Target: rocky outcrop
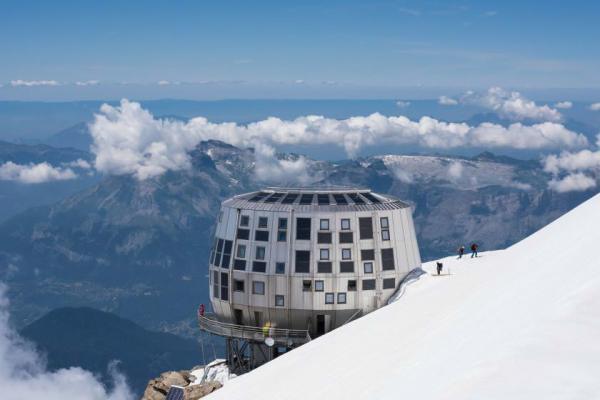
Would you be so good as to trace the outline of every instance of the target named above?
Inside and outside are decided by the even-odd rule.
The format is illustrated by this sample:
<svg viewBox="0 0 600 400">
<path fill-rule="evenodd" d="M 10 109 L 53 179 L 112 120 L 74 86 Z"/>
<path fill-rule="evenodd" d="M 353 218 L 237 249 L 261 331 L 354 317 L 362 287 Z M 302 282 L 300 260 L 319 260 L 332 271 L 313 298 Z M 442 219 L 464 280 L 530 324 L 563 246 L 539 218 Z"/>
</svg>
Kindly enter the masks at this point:
<svg viewBox="0 0 600 400">
<path fill-rule="evenodd" d="M 150 380 L 141 400 L 164 400 L 170 388 L 174 386 L 183 388 L 185 400 L 195 400 L 203 397 L 222 387 L 221 383 L 217 381 L 213 381 L 200 384 L 193 384 L 197 378 L 188 371 L 170 371 L 161 374 L 158 378 Z"/>
</svg>

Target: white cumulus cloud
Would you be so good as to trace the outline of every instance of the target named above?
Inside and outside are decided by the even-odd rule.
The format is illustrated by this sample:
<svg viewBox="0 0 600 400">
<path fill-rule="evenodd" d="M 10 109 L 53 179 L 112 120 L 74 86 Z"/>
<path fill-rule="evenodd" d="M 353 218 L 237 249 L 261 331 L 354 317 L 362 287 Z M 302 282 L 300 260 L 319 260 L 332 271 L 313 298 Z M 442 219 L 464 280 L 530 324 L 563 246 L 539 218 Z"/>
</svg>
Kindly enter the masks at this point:
<svg viewBox="0 0 600 400">
<path fill-rule="evenodd" d="M 578 173 L 573 173 L 566 176 L 561 179 L 552 179 L 549 183 L 549 187 L 554 190 L 561 193 L 575 191 L 584 191 L 596 187 L 596 180 L 580 172 L 576 172 Z"/>
<path fill-rule="evenodd" d="M 455 161 L 449 166 L 448 171 L 448 176 L 451 181 L 455 182 L 459 180 L 463 175 L 464 168 L 461 162 L 457 161 Z"/>
<path fill-rule="evenodd" d="M 18 79 L 20 80 L 13 80 L 10 82 L 12 87 L 26 86 L 24 87 L 45 86 L 57 86 L 61 84 L 58 81 L 54 80 L 22 80 Z"/>
<path fill-rule="evenodd" d="M 75 168 L 86 169 L 91 169 L 92 167 L 88 161 L 82 159 L 78 159 L 73 161 L 65 163 L 62 163 L 63 166 Z"/>
<path fill-rule="evenodd" d="M 595 111 L 600 111 L 600 102 L 596 103 L 592 103 L 589 107 L 590 110 Z"/>
<path fill-rule="evenodd" d="M 532 100 L 528 99 L 518 92 L 514 91 L 510 92 L 498 87 L 492 87 L 483 93 L 478 93 L 470 91 L 461 97 L 461 103 L 474 104 L 492 110 L 501 116 L 510 119 L 519 121 L 520 120 L 529 119 L 539 121 L 559 122 L 563 118 L 559 111 L 546 105 L 538 105 Z"/>
<path fill-rule="evenodd" d="M 600 169 L 600 151 L 592 151 L 587 149 L 576 152 L 563 152 L 559 155 L 549 155 L 544 160 L 544 170 L 553 174 L 558 174 L 562 171 L 572 172 L 575 171 L 584 171 L 594 169 Z"/>
<path fill-rule="evenodd" d="M 77 86 L 95 86 L 99 84 L 99 81 L 97 80 L 89 80 L 85 81 L 76 81 L 75 84 Z"/>
<path fill-rule="evenodd" d="M 442 105 L 457 105 L 458 103 L 459 102 L 455 99 L 447 96 L 440 96 L 438 100 L 438 103 Z"/>
<path fill-rule="evenodd" d="M 558 109 L 571 109 L 573 105 L 574 104 L 570 101 L 562 101 L 554 104 L 554 107 Z"/>
<path fill-rule="evenodd" d="M 341 120 L 312 115 L 286 120 L 273 117 L 246 125 L 239 125 L 235 123 L 212 123 L 202 117 L 193 118 L 186 122 L 156 119 L 138 103 L 122 100 L 119 106 L 115 107 L 104 104 L 89 127 L 94 141 L 92 150 L 95 154 L 95 166 L 99 171 L 112 174 L 134 174 L 139 180 L 159 175 L 168 170 L 178 170 L 190 167 L 188 152 L 203 140 L 215 139 L 240 147 L 257 147 L 257 143 L 270 146 L 285 145 L 335 145 L 343 148 L 349 157 L 353 157 L 365 146 L 388 144 L 413 144 L 430 148 L 451 148 L 461 146 L 484 147 L 504 147 L 522 149 L 564 148 L 582 148 L 588 143 L 584 136 L 571 131 L 560 124 L 548 122 L 528 126 L 517 122 L 507 127 L 489 123 L 473 126 L 463 123 L 447 123 L 427 116 L 415 121 L 403 116 L 386 116 L 376 113 L 366 116 L 356 116 Z"/>
<path fill-rule="evenodd" d="M 46 162 L 35 164 L 17 164 L 10 161 L 0 165 L 0 180 L 15 181 L 22 183 L 31 184 L 42 183 L 52 181 L 67 180 L 76 178 L 78 176 L 69 168 L 65 168 L 55 167 Z"/>
<path fill-rule="evenodd" d="M 78 367 L 73 367 L 50 372 L 46 370 L 44 361 L 36 352 L 31 344 L 25 341 L 9 325 L 8 301 L 6 295 L 6 288 L 5 284 L 0 284 L 0 385 L 3 389 L 2 400 L 38 399 L 51 400 L 76 399 L 81 400 L 132 400 L 134 396 L 128 387 L 123 376 L 112 370 L 114 385 L 114 389 L 109 392 L 96 378 L 93 374 Z"/>
</svg>

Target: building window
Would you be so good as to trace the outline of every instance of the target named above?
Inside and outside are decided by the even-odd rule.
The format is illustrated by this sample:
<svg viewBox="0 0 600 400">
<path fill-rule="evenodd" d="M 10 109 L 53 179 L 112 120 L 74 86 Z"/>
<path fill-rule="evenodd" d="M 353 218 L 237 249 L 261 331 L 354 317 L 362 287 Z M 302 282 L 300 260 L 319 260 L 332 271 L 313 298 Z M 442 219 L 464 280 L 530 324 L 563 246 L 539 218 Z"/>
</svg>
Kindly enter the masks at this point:
<svg viewBox="0 0 600 400">
<path fill-rule="evenodd" d="M 312 291 L 312 281 L 310 280 L 303 280 L 302 287 L 303 292 L 307 292 Z"/>
<path fill-rule="evenodd" d="M 278 232 L 277 239 L 278 242 L 286 242 L 287 238 L 287 231 L 283 230 L 279 230 Z"/>
<path fill-rule="evenodd" d="M 367 274 L 372 274 L 373 272 L 373 262 L 366 262 L 362 265 L 364 265 L 364 273 Z"/>
<path fill-rule="evenodd" d="M 393 248 L 389 248 L 387 249 L 381 249 L 381 254 L 382 262 L 381 260 L 382 270 L 394 270 L 395 268 L 394 257 Z"/>
<path fill-rule="evenodd" d="M 348 280 L 347 289 L 349 292 L 352 291 L 356 291 L 357 289 L 357 284 L 356 280 Z"/>
<path fill-rule="evenodd" d="M 389 223 L 389 221 L 387 217 L 381 217 L 380 220 L 382 240 L 390 240 Z"/>
<path fill-rule="evenodd" d="M 224 243 L 224 240 L 219 238 L 217 242 L 216 257 L 215 255 L 214 265 L 218 267 L 220 266 L 221 262 L 222 255 Z"/>
<path fill-rule="evenodd" d="M 278 307 L 284 307 L 284 295 L 275 295 L 275 306 Z"/>
<path fill-rule="evenodd" d="M 368 290 L 375 290 L 375 283 L 376 283 L 375 279 L 365 279 L 363 280 L 362 281 L 362 289 L 363 291 Z"/>
<path fill-rule="evenodd" d="M 361 240 L 368 239 L 373 239 L 373 233 L 372 218 L 370 217 L 363 217 L 359 218 L 359 228 L 360 238 Z"/>
<path fill-rule="evenodd" d="M 244 292 L 245 290 L 245 282 L 242 280 L 234 280 L 234 287 L 233 287 L 235 292 Z"/>
<path fill-rule="evenodd" d="M 317 263 L 317 272 L 320 273 L 332 273 L 332 262 L 330 261 L 321 261 Z"/>
<path fill-rule="evenodd" d="M 352 259 L 351 250 L 352 249 L 346 248 L 344 249 L 342 249 L 342 259 L 345 260 L 350 260 Z"/>
<path fill-rule="evenodd" d="M 227 301 L 229 298 L 229 284 L 228 273 L 221 273 L 221 300 L 223 300 Z"/>
<path fill-rule="evenodd" d="M 242 215 L 240 219 L 240 226 L 243 227 L 248 227 L 249 225 L 249 216 L 245 215 Z"/>
<path fill-rule="evenodd" d="M 299 240 L 310 240 L 311 236 L 311 219 L 309 218 L 297 218 L 296 221 L 296 239 Z"/>
<path fill-rule="evenodd" d="M 221 263 L 221 268 L 229 268 L 230 261 L 231 257 L 233 242 L 229 240 L 225 240 L 225 242 L 223 250 L 223 255 Z"/>
<path fill-rule="evenodd" d="M 246 268 L 246 260 L 240 259 L 235 259 L 234 262 L 234 269 L 244 271 Z"/>
<path fill-rule="evenodd" d="M 389 240 L 390 240 L 390 235 L 389 230 L 382 230 L 381 232 L 382 236 L 382 240 L 386 241 Z"/>
<path fill-rule="evenodd" d="M 217 298 L 221 297 L 220 296 L 219 283 L 219 272 L 217 271 L 213 271 L 213 296 Z"/>
<path fill-rule="evenodd" d="M 329 253 L 329 249 L 320 249 L 320 260 L 329 260 L 330 255 Z"/>
<path fill-rule="evenodd" d="M 380 224 L 382 229 L 388 229 L 389 227 L 389 222 L 388 217 L 381 217 L 380 220 Z"/>
<path fill-rule="evenodd" d="M 328 292 L 329 293 L 325 293 L 325 304 L 334 304 L 334 293 Z"/>
<path fill-rule="evenodd" d="M 287 218 L 279 218 L 278 223 L 278 229 L 281 230 L 287 230 Z"/>
<path fill-rule="evenodd" d="M 339 235 L 339 243 L 347 244 L 349 243 L 353 243 L 353 232 L 340 232 Z"/>
<path fill-rule="evenodd" d="M 342 292 L 340 293 L 338 293 L 338 297 L 337 302 L 339 304 L 346 304 L 346 293 Z"/>
<path fill-rule="evenodd" d="M 278 274 L 285 274 L 285 263 L 281 262 L 277 262 L 275 266 L 275 273 Z"/>
<path fill-rule="evenodd" d="M 383 289 L 395 289 L 395 278 L 386 278 L 384 279 L 383 280 Z"/>
<path fill-rule="evenodd" d="M 322 280 L 315 280 L 315 291 L 320 292 L 324 291 L 324 281 Z"/>
<path fill-rule="evenodd" d="M 277 239 L 279 242 L 283 242 L 287 241 L 287 218 L 279 218 L 278 223 L 278 230 Z"/>
<path fill-rule="evenodd" d="M 265 291 L 265 283 L 262 281 L 253 281 L 252 284 L 252 293 L 256 295 L 264 295 Z"/>
<path fill-rule="evenodd" d="M 341 229 L 344 230 L 350 230 L 351 228 L 350 223 L 350 219 L 341 219 Z"/>
<path fill-rule="evenodd" d="M 256 230 L 255 233 L 255 240 L 258 241 L 268 242 L 269 240 L 269 231 L 261 230 Z"/>
<path fill-rule="evenodd" d="M 246 245 L 242 244 L 238 244 L 237 247 L 236 257 L 242 259 L 246 257 Z"/>
<path fill-rule="evenodd" d="M 266 229 L 268 226 L 268 218 L 266 217 L 259 217 L 258 222 L 258 228 Z"/>
<path fill-rule="evenodd" d="M 310 271 L 310 251 L 305 251 L 297 250 L 295 256 L 295 272 L 298 273 L 309 273 Z"/>
<path fill-rule="evenodd" d="M 257 260 L 264 260 L 265 258 L 265 247 L 263 246 L 258 246 L 256 247 L 255 258 Z"/>
<path fill-rule="evenodd" d="M 373 249 L 368 249 L 364 250 L 361 250 L 361 260 L 366 261 L 371 261 L 375 260 L 375 254 Z"/>
<path fill-rule="evenodd" d="M 245 240 L 249 240 L 249 229 L 243 229 L 239 228 L 237 231 L 237 233 L 236 238 L 239 239 Z"/>
<path fill-rule="evenodd" d="M 332 242 L 332 233 L 330 232 L 318 232 L 317 235 L 317 242 L 320 244 L 331 244 Z"/>
<path fill-rule="evenodd" d="M 352 261 L 341 261 L 340 264 L 340 273 L 353 273 L 354 271 L 354 262 Z"/>
<path fill-rule="evenodd" d="M 262 261 L 253 261 L 252 270 L 253 272 L 266 273 L 266 262 Z"/>
<path fill-rule="evenodd" d="M 320 230 L 324 231 L 328 231 L 329 229 L 329 219 L 320 219 Z"/>
</svg>

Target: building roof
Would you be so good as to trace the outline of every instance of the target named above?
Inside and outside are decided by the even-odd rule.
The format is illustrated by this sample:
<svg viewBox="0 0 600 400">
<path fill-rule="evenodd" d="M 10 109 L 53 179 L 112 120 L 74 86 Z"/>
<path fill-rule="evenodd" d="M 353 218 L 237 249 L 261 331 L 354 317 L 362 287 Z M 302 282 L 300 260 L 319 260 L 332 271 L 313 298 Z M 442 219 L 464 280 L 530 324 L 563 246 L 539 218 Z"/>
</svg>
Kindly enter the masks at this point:
<svg viewBox="0 0 600 400">
<path fill-rule="evenodd" d="M 374 193 L 369 189 L 349 187 L 330 186 L 326 187 L 271 187 L 256 191 L 235 196 L 225 201 L 223 205 L 235 208 L 268 211 L 288 211 L 293 210 L 302 212 L 313 211 L 329 212 L 346 211 L 361 211 L 395 209 L 406 208 L 410 205 L 391 196 Z"/>
</svg>

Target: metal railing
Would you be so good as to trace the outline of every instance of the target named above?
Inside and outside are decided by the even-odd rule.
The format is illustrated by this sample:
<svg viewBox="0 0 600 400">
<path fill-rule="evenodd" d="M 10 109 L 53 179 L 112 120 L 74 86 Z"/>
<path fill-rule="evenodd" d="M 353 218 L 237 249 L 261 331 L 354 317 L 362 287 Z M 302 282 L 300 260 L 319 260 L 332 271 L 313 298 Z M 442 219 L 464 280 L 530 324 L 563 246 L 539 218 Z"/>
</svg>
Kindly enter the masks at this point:
<svg viewBox="0 0 600 400">
<path fill-rule="evenodd" d="M 232 337 L 252 341 L 263 342 L 267 337 L 271 337 L 276 343 L 285 345 L 292 344 L 296 345 L 305 343 L 311 340 L 308 330 L 303 330 L 285 329 L 269 327 L 257 327 L 244 325 L 240 325 L 219 321 L 215 314 L 207 314 L 203 315 L 198 315 L 199 328 L 209 333 L 227 337 Z"/>
</svg>

